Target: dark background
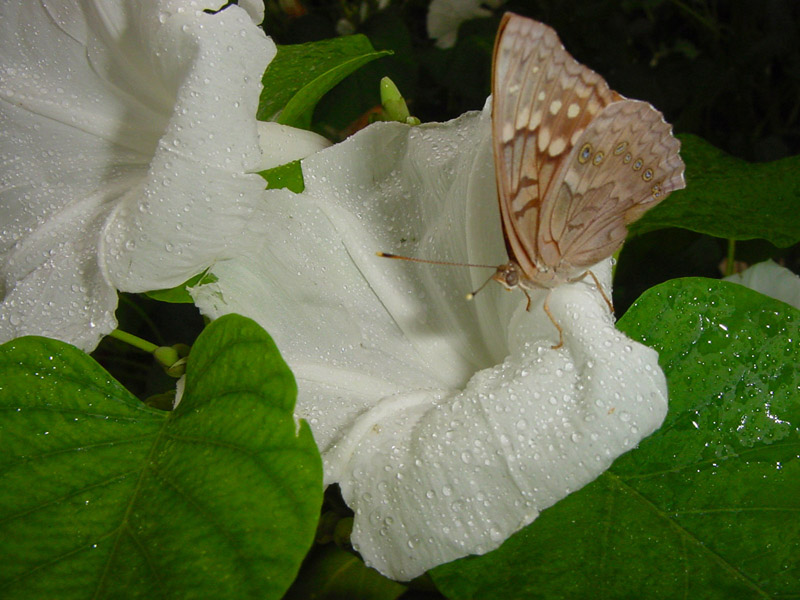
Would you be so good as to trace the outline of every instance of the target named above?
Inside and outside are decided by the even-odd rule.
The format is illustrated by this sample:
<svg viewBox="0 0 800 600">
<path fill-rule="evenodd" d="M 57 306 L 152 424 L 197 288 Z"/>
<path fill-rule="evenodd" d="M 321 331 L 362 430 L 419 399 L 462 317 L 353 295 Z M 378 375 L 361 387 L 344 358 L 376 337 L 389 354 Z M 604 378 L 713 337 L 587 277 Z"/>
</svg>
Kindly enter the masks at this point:
<svg viewBox="0 0 800 600">
<path fill-rule="evenodd" d="M 330 127 L 377 104 L 377 82 L 382 75 L 390 75 L 406 98 L 413 113 L 423 121 L 447 120 L 465 111 L 482 108 L 490 89 L 491 52 L 500 18 L 505 9 L 543 21 L 555 28 L 571 55 L 599 73 L 624 96 L 651 101 L 673 124 L 677 133 L 688 132 L 699 135 L 727 152 L 750 161 L 773 160 L 800 152 L 800 2 L 789 0 L 706 2 L 688 0 L 671 2 L 663 0 L 507 2 L 490 17 L 463 22 L 455 48 L 440 51 L 428 38 L 425 23 L 428 1 L 394 2 L 389 8 L 375 12 L 360 23 L 349 23 L 354 31 L 368 36 L 376 49 L 390 49 L 396 54 L 369 65 L 333 91 L 317 110 L 317 120 Z M 295 18 L 271 10 L 264 27 L 277 43 L 298 43 L 337 36 L 337 22 L 349 15 L 347 7 L 361 2 L 302 2 L 307 14 Z M 347 103 L 338 102 L 343 94 L 349 98 Z"/>
</svg>

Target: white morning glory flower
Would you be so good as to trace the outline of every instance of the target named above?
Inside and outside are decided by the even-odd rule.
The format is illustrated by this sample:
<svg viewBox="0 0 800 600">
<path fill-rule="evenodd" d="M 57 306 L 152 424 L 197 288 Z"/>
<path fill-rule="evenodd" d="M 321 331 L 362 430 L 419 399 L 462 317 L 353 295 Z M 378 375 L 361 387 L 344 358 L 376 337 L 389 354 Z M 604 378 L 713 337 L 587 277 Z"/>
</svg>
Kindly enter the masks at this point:
<svg viewBox="0 0 800 600">
<path fill-rule="evenodd" d="M 506 0 L 432 0 L 429 6 L 426 23 L 429 37 L 436 40 L 436 46 L 443 49 L 451 48 L 455 45 L 461 23 L 472 19 L 491 16 L 491 12 L 488 8 L 495 9 L 503 4 Z"/>
<path fill-rule="evenodd" d="M 724 280 L 737 283 L 766 295 L 782 301 L 800 309 L 800 277 L 788 269 L 770 260 L 753 265 L 742 272 L 724 278 Z"/>
<path fill-rule="evenodd" d="M 497 204 L 488 109 L 445 123 L 412 127 L 396 123 L 375 123 L 345 141 L 303 160 L 306 190 L 297 196 L 281 190 L 265 192 L 264 211 L 251 222 L 251 248 L 240 257 L 215 264 L 212 270 L 219 280 L 192 290 L 199 307 L 212 318 L 233 311 L 255 318 L 270 332 L 298 380 L 297 415 L 308 420 L 323 455 L 326 484 L 338 483 L 355 516 L 352 542 L 369 564 L 393 579 L 408 580 L 443 562 L 496 549 L 507 537 L 535 519 L 539 512 L 596 478 L 618 457 L 659 427 L 667 411 L 667 387 L 655 353 L 618 332 L 605 302 L 589 279 L 554 289 L 548 304 L 564 330 L 564 347 L 553 351 L 559 335 L 541 307 L 546 292 L 533 292 L 531 311 L 525 312 L 525 296 L 490 284 L 469 303 L 464 296 L 491 275 L 493 270 L 392 261 L 375 256 L 378 250 L 419 257 L 497 265 L 507 261 Z M 610 260 L 594 268 L 609 292 Z"/>
<path fill-rule="evenodd" d="M 255 118 L 262 74 L 275 52 L 275 46 L 240 7 L 231 6 L 214 15 L 203 11 L 223 7 L 224 0 L 4 0 L 0 6 L 0 294 L 0 342 L 26 334 L 47 335 L 90 350 L 115 326 L 116 290 L 142 291 L 176 286 L 215 262 L 235 255 L 238 235 L 219 236 L 219 227 L 231 232 L 243 228 L 259 204 L 264 181 L 250 174 L 262 160 Z"/>
</svg>

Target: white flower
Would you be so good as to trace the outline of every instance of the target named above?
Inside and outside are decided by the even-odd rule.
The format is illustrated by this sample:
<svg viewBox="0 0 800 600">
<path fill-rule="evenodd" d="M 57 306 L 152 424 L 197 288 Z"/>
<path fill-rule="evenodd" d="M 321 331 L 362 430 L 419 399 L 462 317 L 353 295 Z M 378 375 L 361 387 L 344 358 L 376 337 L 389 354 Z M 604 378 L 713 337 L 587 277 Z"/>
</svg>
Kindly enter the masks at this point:
<svg viewBox="0 0 800 600">
<path fill-rule="evenodd" d="M 0 6 L 0 269 L 2 302 L 0 313 L 0 342 L 25 334 L 51 335 L 90 351 L 115 325 L 116 289 L 135 292 L 176 286 L 215 262 L 234 255 L 238 236 L 218 236 L 218 226 L 230 231 L 243 228 L 259 204 L 264 183 L 257 175 L 247 175 L 261 160 L 255 118 L 262 73 L 275 53 L 274 45 L 240 8 L 232 6 L 214 15 L 203 11 L 224 6 L 224 0 L 4 0 Z"/>
<path fill-rule="evenodd" d="M 238 6 L 246 11 L 255 24 L 260 24 L 264 21 L 265 15 L 265 6 L 263 0 L 238 0 Z"/>
<path fill-rule="evenodd" d="M 472 19 L 491 16 L 492 12 L 483 6 L 487 6 L 494 10 L 503 4 L 506 0 L 432 0 L 429 6 L 427 17 L 427 29 L 429 37 L 436 40 L 436 46 L 443 49 L 450 48 L 455 45 L 461 23 Z"/>
<path fill-rule="evenodd" d="M 396 123 L 375 123 L 349 139 L 302 161 L 307 190 L 300 195 L 266 191 L 265 212 L 253 219 L 253 248 L 245 255 L 213 266 L 218 282 L 192 290 L 199 307 L 211 317 L 234 311 L 253 317 L 269 330 L 296 376 L 299 388 L 296 414 L 308 420 L 323 454 L 326 484 L 338 483 L 355 516 L 352 541 L 367 563 L 392 578 L 408 580 L 434 566 L 470 554 L 490 551 L 552 504 L 596 478 L 618 457 L 659 426 L 667 410 L 666 384 L 654 351 L 632 341 L 615 329 L 607 305 L 589 280 L 554 289 L 548 304 L 564 330 L 564 347 L 551 349 L 559 336 L 541 307 L 546 292 L 534 293 L 531 311 L 526 313 L 524 296 L 491 284 L 470 303 L 464 298 L 493 272 L 489 269 L 446 267 L 377 258 L 376 251 L 495 265 L 506 260 L 496 196 L 488 109 L 447 123 L 411 127 Z M 608 288 L 611 270 L 607 261 L 594 270 Z"/>
<path fill-rule="evenodd" d="M 780 266 L 770 259 L 752 266 L 740 273 L 725 277 L 724 280 L 734 282 L 784 302 L 800 309 L 800 278 L 790 270 Z"/>
</svg>

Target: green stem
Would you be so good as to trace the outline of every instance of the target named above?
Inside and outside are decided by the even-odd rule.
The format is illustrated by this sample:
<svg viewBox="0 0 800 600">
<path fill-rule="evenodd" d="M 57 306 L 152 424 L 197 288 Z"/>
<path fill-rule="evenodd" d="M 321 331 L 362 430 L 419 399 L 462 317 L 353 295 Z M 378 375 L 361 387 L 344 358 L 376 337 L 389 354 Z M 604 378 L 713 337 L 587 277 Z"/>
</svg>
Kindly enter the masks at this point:
<svg viewBox="0 0 800 600">
<path fill-rule="evenodd" d="M 116 329 L 109 334 L 109 336 L 119 340 L 132 346 L 140 349 L 152 355 L 157 350 L 158 346 L 129 333 Z"/>
<path fill-rule="evenodd" d="M 725 276 L 729 276 L 734 274 L 735 264 L 735 247 L 736 243 L 734 239 L 728 239 L 728 248 L 726 264 L 725 271 Z"/>
<path fill-rule="evenodd" d="M 119 297 L 120 304 L 124 304 L 135 312 L 137 316 L 142 319 L 147 327 L 151 330 L 152 334 L 160 343 L 164 342 L 158 328 L 147 313 L 140 304 L 131 300 L 131 294 L 121 293 L 120 292 Z"/>
</svg>

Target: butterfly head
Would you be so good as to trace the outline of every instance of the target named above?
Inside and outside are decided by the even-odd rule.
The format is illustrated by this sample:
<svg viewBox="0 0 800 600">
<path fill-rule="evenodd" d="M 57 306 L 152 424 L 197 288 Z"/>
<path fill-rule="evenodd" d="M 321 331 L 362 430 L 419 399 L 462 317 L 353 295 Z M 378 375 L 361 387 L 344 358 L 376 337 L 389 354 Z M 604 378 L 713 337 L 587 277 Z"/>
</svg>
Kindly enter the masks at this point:
<svg viewBox="0 0 800 600">
<path fill-rule="evenodd" d="M 512 290 L 518 287 L 520 283 L 522 274 L 520 266 L 516 263 L 512 261 L 497 267 L 496 272 L 492 275 L 491 279 L 498 282 L 508 290 Z"/>
<path fill-rule="evenodd" d="M 467 299 L 472 299 L 477 293 L 485 287 L 488 282 L 493 280 L 501 284 L 506 290 L 511 291 L 518 288 L 527 289 L 547 288 L 554 287 L 555 275 L 554 271 L 545 267 L 536 273 L 536 277 L 532 279 L 527 276 L 520 265 L 516 262 L 512 260 L 504 264 L 497 266 L 494 274 L 488 279 L 475 291 L 467 295 Z"/>
<path fill-rule="evenodd" d="M 533 289 L 552 288 L 568 280 L 567 275 L 570 270 L 565 268 L 561 269 L 556 269 L 543 265 L 536 266 L 531 273 L 525 271 L 519 263 L 512 260 L 505 264 L 498 266 L 491 279 L 498 282 L 509 291 L 518 288 L 531 290 Z"/>
</svg>

